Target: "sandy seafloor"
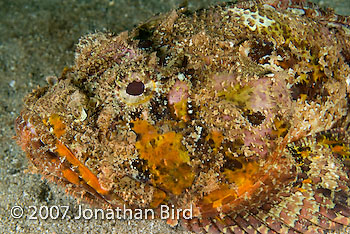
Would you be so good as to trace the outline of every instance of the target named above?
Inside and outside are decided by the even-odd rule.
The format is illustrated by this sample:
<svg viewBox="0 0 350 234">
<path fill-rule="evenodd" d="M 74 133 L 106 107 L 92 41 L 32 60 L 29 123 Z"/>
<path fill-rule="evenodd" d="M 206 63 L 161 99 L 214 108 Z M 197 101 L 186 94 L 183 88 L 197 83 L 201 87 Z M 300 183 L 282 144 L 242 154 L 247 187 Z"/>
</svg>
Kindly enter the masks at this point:
<svg viewBox="0 0 350 234">
<path fill-rule="evenodd" d="M 130 1 L 122 0 L 0 0 L 0 233 L 144 233 L 186 233 L 182 227 L 171 228 L 160 220 L 116 220 L 112 221 L 100 220 L 77 220 L 73 219 L 77 214 L 78 204 L 76 199 L 66 194 L 63 189 L 51 183 L 41 179 L 39 175 L 35 175 L 26 172 L 28 163 L 24 154 L 16 144 L 12 138 L 15 134 L 13 124 L 14 120 L 19 113 L 22 106 L 23 97 L 38 85 L 46 85 L 45 76 L 59 75 L 63 68 L 73 63 L 75 45 L 80 36 L 90 32 L 108 30 L 116 33 L 130 29 L 155 14 L 173 9 L 184 1 L 178 0 L 134 0 Z M 68 218 L 64 220 L 41 219 L 35 220 L 29 220 L 30 206 L 69 206 Z M 334 6 L 337 13 L 350 15 L 350 0 L 320 1 L 324 5 Z M 219 1 L 207 0 L 189 0 L 189 5 L 193 10 Z M 24 207 L 24 217 L 15 219 L 10 216 L 11 208 L 16 205 Z"/>
</svg>

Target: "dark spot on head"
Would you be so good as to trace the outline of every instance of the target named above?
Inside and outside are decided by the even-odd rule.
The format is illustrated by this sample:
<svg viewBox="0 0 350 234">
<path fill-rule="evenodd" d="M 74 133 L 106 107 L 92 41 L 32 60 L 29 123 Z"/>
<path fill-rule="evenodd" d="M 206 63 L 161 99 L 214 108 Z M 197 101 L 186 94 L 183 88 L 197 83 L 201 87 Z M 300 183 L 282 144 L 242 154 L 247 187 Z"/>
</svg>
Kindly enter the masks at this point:
<svg viewBox="0 0 350 234">
<path fill-rule="evenodd" d="M 159 64 L 161 66 L 166 66 L 168 58 L 169 58 L 169 56 L 167 52 L 168 52 L 168 47 L 169 46 L 165 45 L 161 47 L 156 50 L 156 55 L 159 59 L 158 65 Z"/>
<path fill-rule="evenodd" d="M 133 38 L 136 40 L 139 40 L 138 47 L 142 49 L 151 49 L 153 45 L 153 42 L 151 38 L 153 34 L 153 29 L 151 29 L 149 25 L 145 24 L 139 27 L 137 31 L 137 35 Z"/>
<path fill-rule="evenodd" d="M 186 69 L 184 73 L 187 75 L 193 75 L 195 72 L 195 70 L 191 68 L 190 69 Z"/>
<path fill-rule="evenodd" d="M 304 160 L 304 165 L 309 166 L 312 162 L 310 159 L 306 158 Z M 308 151 L 312 150 L 308 147 L 307 150 Z"/>
<path fill-rule="evenodd" d="M 140 40 L 138 44 L 138 47 L 141 48 L 147 49 L 148 48 L 152 48 L 153 42 L 154 41 L 148 40 Z"/>
<path fill-rule="evenodd" d="M 142 94 L 144 92 L 144 88 L 145 88 L 143 83 L 139 81 L 134 81 L 130 83 L 129 83 L 126 89 L 126 92 L 130 95 L 134 96 L 138 96 Z"/>
<path fill-rule="evenodd" d="M 137 159 L 132 162 L 132 167 L 138 171 L 138 174 L 136 175 L 136 179 L 141 181 L 142 182 L 147 182 L 149 180 L 150 174 L 149 169 L 148 171 L 147 161 L 143 159 Z"/>
<path fill-rule="evenodd" d="M 278 48 L 277 50 L 277 54 L 284 58 L 282 61 L 276 61 L 277 65 L 282 67 L 284 69 L 288 69 L 294 67 L 295 64 L 298 63 L 298 59 L 295 55 L 290 52 L 289 48 Z"/>
<path fill-rule="evenodd" d="M 210 147 L 214 148 L 215 147 L 215 143 L 213 139 L 210 138 L 208 141 L 208 143 L 210 146 Z"/>
<path fill-rule="evenodd" d="M 134 38 L 134 39 L 139 40 L 144 40 L 148 39 L 152 36 L 153 32 L 153 30 L 151 30 L 147 24 L 143 24 L 145 25 L 141 25 L 138 29 L 137 34 Z"/>
<path fill-rule="evenodd" d="M 151 139 L 150 143 L 153 148 L 157 147 L 156 146 L 156 142 L 155 139 Z"/>
<path fill-rule="evenodd" d="M 297 100 L 302 94 L 306 95 L 306 100 L 311 101 L 315 101 L 318 99 L 322 101 L 320 102 L 324 102 L 328 99 L 329 93 L 324 84 L 327 78 L 323 72 L 316 73 L 313 71 L 306 74 L 308 78 L 307 79 L 306 81 L 299 82 L 294 84 L 291 88 L 291 92 L 292 98 L 293 100 Z M 321 74 L 321 76 L 318 75 Z M 315 77 L 318 76 L 317 78 Z"/>
<path fill-rule="evenodd" d="M 308 165 L 304 164 L 302 166 L 301 164 L 301 169 L 303 172 L 307 172 L 311 169 L 310 168 Z"/>
<path fill-rule="evenodd" d="M 308 179 L 308 175 L 307 174 L 303 172 L 304 173 L 299 173 L 298 176 L 300 179 L 304 180 Z"/>
<path fill-rule="evenodd" d="M 233 171 L 238 169 L 242 169 L 243 166 L 241 162 L 234 158 L 226 158 L 225 156 L 226 161 L 223 166 L 222 170 L 224 169 L 228 169 Z"/>
<path fill-rule="evenodd" d="M 246 116 L 246 117 L 251 124 L 255 126 L 260 125 L 265 119 L 266 118 L 260 111 L 251 113 L 247 111 L 244 113 Z"/>
<path fill-rule="evenodd" d="M 181 66 L 179 67 L 186 68 L 188 64 L 188 56 L 185 55 L 182 60 Z"/>
<path fill-rule="evenodd" d="M 167 101 L 167 97 L 165 96 L 159 96 L 152 98 L 150 101 L 150 105 L 151 109 L 149 111 L 150 114 L 152 119 L 157 122 L 159 121 L 166 120 L 170 119 L 171 117 L 168 106 L 166 105 Z"/>
<path fill-rule="evenodd" d="M 130 116 L 132 120 L 136 120 L 141 118 L 142 114 L 143 109 L 142 111 L 142 109 L 137 109 L 137 110 L 130 112 Z"/>
<path fill-rule="evenodd" d="M 265 56 L 267 55 L 271 55 L 271 54 L 273 50 L 273 43 L 268 41 L 263 41 L 259 39 L 256 39 L 256 40 L 252 42 L 251 47 L 249 54 L 249 57 L 254 61 L 258 63 L 259 63 L 260 59 Z"/>
<path fill-rule="evenodd" d="M 297 100 L 300 96 L 302 93 L 307 91 L 305 82 L 303 81 L 304 82 L 297 83 L 292 86 L 291 91 L 291 95 L 293 100 Z"/>
<path fill-rule="evenodd" d="M 224 154 L 229 151 L 230 152 L 235 152 L 239 154 L 240 154 L 242 146 L 244 145 L 244 141 L 242 139 L 238 139 L 238 138 L 233 141 L 226 140 L 224 139 L 222 143 L 222 147 L 220 148 L 220 152 Z"/>
<path fill-rule="evenodd" d="M 330 198 L 331 196 L 332 191 L 330 189 L 324 188 L 319 188 L 315 191 L 318 193 L 322 193 L 323 196 Z"/>
</svg>

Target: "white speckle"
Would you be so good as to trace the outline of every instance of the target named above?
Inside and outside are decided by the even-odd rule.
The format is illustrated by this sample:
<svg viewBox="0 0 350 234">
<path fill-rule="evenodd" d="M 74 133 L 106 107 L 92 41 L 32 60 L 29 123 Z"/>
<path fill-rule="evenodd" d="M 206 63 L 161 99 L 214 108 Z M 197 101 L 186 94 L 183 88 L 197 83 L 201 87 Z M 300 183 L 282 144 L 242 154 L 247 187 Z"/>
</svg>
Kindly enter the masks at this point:
<svg viewBox="0 0 350 234">
<path fill-rule="evenodd" d="M 181 81 L 183 81 L 185 78 L 184 74 L 180 73 L 178 75 L 178 79 Z"/>
<path fill-rule="evenodd" d="M 201 135 L 202 129 L 202 127 L 200 126 L 196 126 L 195 128 L 199 135 L 200 133 Z"/>
<path fill-rule="evenodd" d="M 87 114 L 84 108 L 82 108 L 81 115 L 79 121 L 83 121 L 87 118 Z"/>
<path fill-rule="evenodd" d="M 286 10 L 296 15 L 301 16 L 305 15 L 305 11 L 302 9 L 293 8 L 289 8 Z"/>
<path fill-rule="evenodd" d="M 265 4 L 262 6 L 266 9 L 273 10 L 271 11 L 276 11 L 276 10 L 273 6 L 266 4 Z"/>
<path fill-rule="evenodd" d="M 11 80 L 9 83 L 9 85 L 11 88 L 15 88 L 15 85 L 16 81 L 15 80 Z"/>
<path fill-rule="evenodd" d="M 258 28 L 256 27 L 268 27 L 275 23 L 275 21 L 268 18 L 269 17 L 259 15 L 259 11 L 253 12 L 239 8 L 235 7 L 233 8 L 228 8 L 230 9 L 226 10 L 234 13 L 238 15 L 237 18 L 243 18 L 243 24 L 248 27 L 250 28 L 250 30 L 254 31 Z M 254 23 L 252 27 L 251 24 L 252 21 Z"/>
</svg>

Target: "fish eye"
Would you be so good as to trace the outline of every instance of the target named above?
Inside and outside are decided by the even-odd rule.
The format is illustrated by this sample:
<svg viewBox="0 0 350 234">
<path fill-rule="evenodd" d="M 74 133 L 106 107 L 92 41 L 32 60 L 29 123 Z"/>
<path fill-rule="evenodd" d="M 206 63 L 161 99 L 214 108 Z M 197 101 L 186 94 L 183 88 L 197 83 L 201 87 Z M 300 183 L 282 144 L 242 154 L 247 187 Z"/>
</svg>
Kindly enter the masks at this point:
<svg viewBox="0 0 350 234">
<path fill-rule="evenodd" d="M 129 83 L 126 89 L 126 93 L 133 96 L 138 96 L 142 94 L 143 93 L 145 89 L 145 85 L 140 81 L 134 81 L 130 83 Z"/>
</svg>

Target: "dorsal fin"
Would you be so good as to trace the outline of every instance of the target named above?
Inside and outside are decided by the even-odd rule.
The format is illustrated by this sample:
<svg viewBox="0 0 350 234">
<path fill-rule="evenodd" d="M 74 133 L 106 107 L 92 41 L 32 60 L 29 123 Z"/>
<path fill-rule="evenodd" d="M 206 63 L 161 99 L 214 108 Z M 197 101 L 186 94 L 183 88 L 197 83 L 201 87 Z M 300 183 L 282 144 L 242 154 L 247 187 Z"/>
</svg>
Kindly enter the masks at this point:
<svg viewBox="0 0 350 234">
<path fill-rule="evenodd" d="M 269 5 L 273 7 L 280 12 L 285 10 L 290 11 L 297 10 L 299 14 L 320 22 L 325 23 L 329 23 L 343 26 L 350 29 L 350 16 L 346 16 L 337 14 L 335 12 L 332 8 L 323 8 L 316 4 L 311 2 L 307 2 L 306 0 L 258 0 L 259 3 Z"/>
</svg>

